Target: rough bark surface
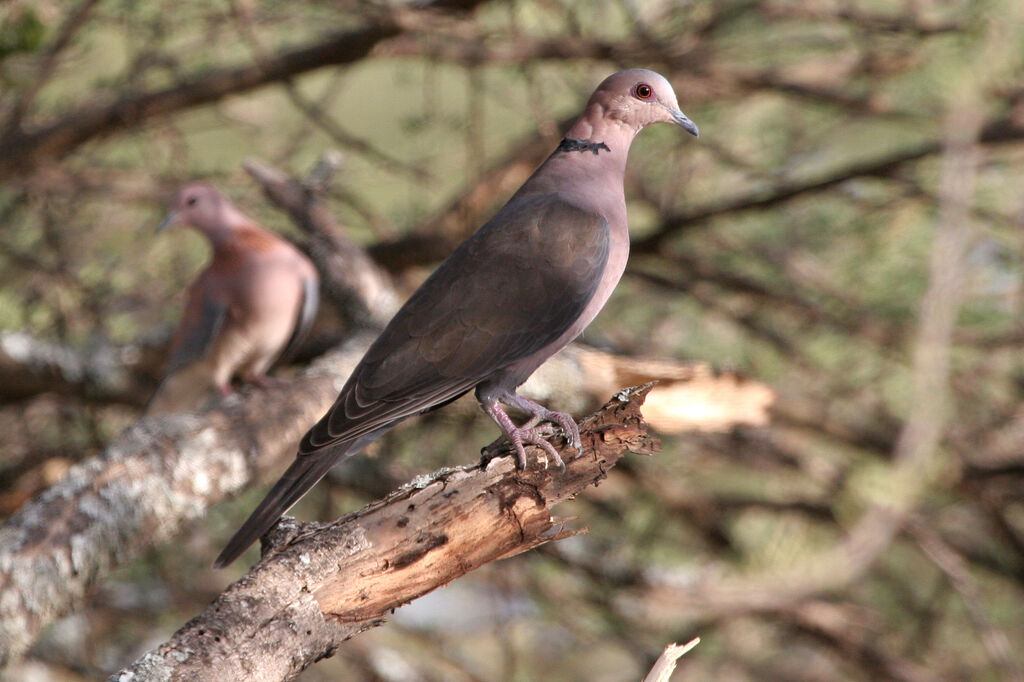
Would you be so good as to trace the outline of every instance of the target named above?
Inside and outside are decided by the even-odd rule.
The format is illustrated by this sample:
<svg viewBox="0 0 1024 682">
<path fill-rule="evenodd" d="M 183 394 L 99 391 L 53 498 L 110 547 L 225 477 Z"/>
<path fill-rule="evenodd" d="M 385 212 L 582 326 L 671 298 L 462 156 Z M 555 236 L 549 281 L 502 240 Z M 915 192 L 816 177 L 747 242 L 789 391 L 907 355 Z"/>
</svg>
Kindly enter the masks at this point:
<svg viewBox="0 0 1024 682">
<path fill-rule="evenodd" d="M 121 434 L 102 455 L 72 468 L 68 475 L 22 508 L 0 527 L 0 668 L 23 653 L 46 624 L 75 608 L 96 582 L 149 547 L 173 537 L 188 523 L 203 516 L 209 507 L 249 487 L 259 474 L 275 469 L 292 456 L 299 438 L 333 401 L 339 386 L 369 343 L 369 337 L 356 337 L 340 350 L 325 357 L 298 380 L 280 382 L 279 386 L 243 394 L 204 414 L 187 414 L 142 420 Z"/>
<path fill-rule="evenodd" d="M 447 469 L 417 480 L 368 507 L 329 524 L 280 523 L 265 541 L 263 559 L 245 576 L 227 588 L 204 612 L 184 626 L 168 641 L 110 679 L 122 682 L 149 680 L 288 680 L 319 659 L 332 655 L 341 642 L 382 622 L 388 612 L 489 562 L 521 552 L 577 532 L 564 529 L 550 510 L 555 504 L 599 482 L 627 451 L 650 454 L 657 448 L 639 411 L 651 384 L 619 392 L 606 406 L 580 423 L 584 454 L 569 461 L 574 452 L 558 439 L 554 443 L 568 463 L 564 473 L 546 464 L 542 450 L 531 448 L 534 464 L 525 471 L 516 471 L 511 456 L 492 460 L 488 465 Z"/>
</svg>

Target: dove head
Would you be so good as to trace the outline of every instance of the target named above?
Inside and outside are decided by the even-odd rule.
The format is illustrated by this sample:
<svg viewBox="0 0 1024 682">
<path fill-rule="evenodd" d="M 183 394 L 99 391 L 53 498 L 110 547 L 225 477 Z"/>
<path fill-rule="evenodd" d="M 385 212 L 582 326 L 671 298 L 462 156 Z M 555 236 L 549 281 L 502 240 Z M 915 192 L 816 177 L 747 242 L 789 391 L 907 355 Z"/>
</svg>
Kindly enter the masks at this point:
<svg viewBox="0 0 1024 682">
<path fill-rule="evenodd" d="M 699 136 L 699 129 L 686 115 L 681 112 L 673 88 L 665 78 L 656 72 L 644 69 L 629 69 L 612 74 L 600 84 L 588 103 L 588 110 L 595 106 L 601 110 L 603 116 L 619 122 L 636 132 L 653 123 L 663 122 L 678 125 L 694 136 Z"/>
<path fill-rule="evenodd" d="M 201 182 L 195 182 L 184 185 L 176 192 L 170 203 L 167 215 L 157 228 L 158 233 L 178 223 L 191 225 L 212 238 L 217 233 L 229 230 L 234 221 L 236 211 L 226 197 L 211 185 Z"/>
</svg>

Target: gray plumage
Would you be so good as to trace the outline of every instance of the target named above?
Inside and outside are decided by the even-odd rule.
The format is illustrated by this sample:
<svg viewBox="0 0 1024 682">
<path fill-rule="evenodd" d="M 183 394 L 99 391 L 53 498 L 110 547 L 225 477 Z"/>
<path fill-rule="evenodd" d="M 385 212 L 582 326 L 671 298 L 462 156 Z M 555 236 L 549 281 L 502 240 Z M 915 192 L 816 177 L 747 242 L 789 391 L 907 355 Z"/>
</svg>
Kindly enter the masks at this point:
<svg viewBox="0 0 1024 682">
<path fill-rule="evenodd" d="M 671 85 L 656 72 L 636 69 L 615 73 L 599 86 L 559 147 L 495 216 L 458 247 L 404 304 L 357 365 L 329 412 L 304 436 L 296 459 L 216 559 L 215 567 L 229 564 L 263 533 L 334 465 L 359 451 L 400 420 L 444 404 L 474 388 L 480 404 L 516 448 L 520 467 L 527 465 L 523 443 L 537 444 L 561 465 L 558 453 L 534 426 L 542 420 L 560 424 L 574 449 L 580 450 L 579 430 L 570 416 L 550 411 L 514 392 L 538 366 L 576 337 L 603 307 L 622 274 L 627 259 L 629 242 L 623 183 L 627 154 L 634 135 L 646 125 L 657 122 L 675 123 L 697 136 L 697 127 L 680 112 Z M 528 412 L 532 416 L 524 426 L 515 426 L 502 404 Z"/>
</svg>

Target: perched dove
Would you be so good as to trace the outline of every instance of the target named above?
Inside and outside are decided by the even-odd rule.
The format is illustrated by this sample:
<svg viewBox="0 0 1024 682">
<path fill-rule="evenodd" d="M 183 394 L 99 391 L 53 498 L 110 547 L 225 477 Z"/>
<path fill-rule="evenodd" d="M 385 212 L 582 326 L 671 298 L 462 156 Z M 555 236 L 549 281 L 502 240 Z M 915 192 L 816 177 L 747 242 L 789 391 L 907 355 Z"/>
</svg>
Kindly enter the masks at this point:
<svg viewBox="0 0 1024 682">
<path fill-rule="evenodd" d="M 297 458 L 230 541 L 215 563 L 216 568 L 229 564 L 269 528 L 335 464 L 356 453 L 401 420 L 445 404 L 474 388 L 483 410 L 491 416 L 517 451 L 519 466 L 526 465 L 525 442 L 539 446 L 561 466 L 561 458 L 535 425 L 544 420 L 560 425 L 573 448 L 581 449 L 579 431 L 571 416 L 551 411 L 516 394 L 516 390 L 543 362 L 581 333 L 604 305 L 623 272 L 628 254 L 629 240 L 623 182 L 628 150 L 636 133 L 655 122 L 675 123 L 696 136 L 698 128 L 679 109 L 673 89 L 663 76 L 648 70 L 625 70 L 603 81 L 558 147 L 499 212 L 453 252 L 405 303 L 359 362 L 330 410 L 302 439 Z M 501 405 L 531 414 L 526 424 L 517 427 Z"/>
<path fill-rule="evenodd" d="M 312 263 L 290 243 L 257 225 L 211 185 L 196 182 L 185 185 L 173 197 L 168 215 L 157 229 L 161 231 L 178 221 L 193 226 L 208 239 L 214 252 L 211 262 L 189 289 L 183 318 L 174 338 L 166 376 L 147 409 L 147 415 L 196 409 L 212 387 L 225 395 L 229 393 L 231 379 L 235 376 L 260 384 L 266 381 L 265 372 L 276 359 L 290 352 L 309 330 L 318 306 L 318 276 Z"/>
</svg>

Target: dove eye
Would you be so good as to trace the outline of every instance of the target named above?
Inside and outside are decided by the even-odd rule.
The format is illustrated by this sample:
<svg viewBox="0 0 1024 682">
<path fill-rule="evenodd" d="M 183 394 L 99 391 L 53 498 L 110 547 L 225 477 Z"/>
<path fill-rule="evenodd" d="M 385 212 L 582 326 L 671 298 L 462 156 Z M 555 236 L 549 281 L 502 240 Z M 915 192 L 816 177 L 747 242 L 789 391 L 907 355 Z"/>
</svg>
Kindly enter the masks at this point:
<svg viewBox="0 0 1024 682">
<path fill-rule="evenodd" d="M 648 99 L 652 97 L 653 93 L 653 88 L 647 84 L 641 83 L 635 87 L 634 94 L 639 99 Z"/>
<path fill-rule="evenodd" d="M 188 198 L 186 202 L 188 206 L 194 206 L 197 202 L 197 198 L 193 196 L 193 197 Z"/>
</svg>

